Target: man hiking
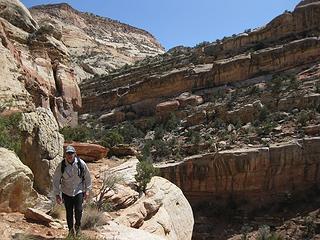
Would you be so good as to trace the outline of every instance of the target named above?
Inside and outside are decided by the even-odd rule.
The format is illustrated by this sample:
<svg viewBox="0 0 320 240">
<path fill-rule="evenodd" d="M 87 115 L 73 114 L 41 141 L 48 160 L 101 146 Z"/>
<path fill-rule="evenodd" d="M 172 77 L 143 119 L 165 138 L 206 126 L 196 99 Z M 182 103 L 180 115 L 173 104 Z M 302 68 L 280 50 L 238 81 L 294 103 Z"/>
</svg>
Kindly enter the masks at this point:
<svg viewBox="0 0 320 240">
<path fill-rule="evenodd" d="M 65 148 L 65 158 L 60 162 L 55 171 L 53 178 L 53 191 L 55 195 L 57 204 L 64 202 L 66 213 L 67 223 L 69 231 L 69 236 L 79 235 L 80 233 L 81 220 L 83 208 L 83 200 L 86 200 L 92 187 L 91 177 L 87 166 L 84 161 L 77 157 L 75 148 L 70 145 Z M 74 214 L 75 216 L 75 226 L 74 223 Z"/>
</svg>

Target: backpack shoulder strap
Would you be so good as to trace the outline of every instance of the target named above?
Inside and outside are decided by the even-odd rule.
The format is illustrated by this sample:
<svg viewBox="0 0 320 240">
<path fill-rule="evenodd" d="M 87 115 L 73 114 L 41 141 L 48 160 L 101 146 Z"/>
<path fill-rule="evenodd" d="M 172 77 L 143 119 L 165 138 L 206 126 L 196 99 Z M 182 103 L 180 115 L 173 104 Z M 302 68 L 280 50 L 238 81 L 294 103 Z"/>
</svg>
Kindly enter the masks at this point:
<svg viewBox="0 0 320 240">
<path fill-rule="evenodd" d="M 81 164 L 81 160 L 77 155 L 77 161 L 79 172 L 78 170 L 78 175 L 82 180 L 83 182 L 84 180 L 84 167 L 82 163 Z"/>
<path fill-rule="evenodd" d="M 65 170 L 66 166 L 65 159 L 63 159 L 61 163 L 61 174 L 63 174 Z"/>
</svg>

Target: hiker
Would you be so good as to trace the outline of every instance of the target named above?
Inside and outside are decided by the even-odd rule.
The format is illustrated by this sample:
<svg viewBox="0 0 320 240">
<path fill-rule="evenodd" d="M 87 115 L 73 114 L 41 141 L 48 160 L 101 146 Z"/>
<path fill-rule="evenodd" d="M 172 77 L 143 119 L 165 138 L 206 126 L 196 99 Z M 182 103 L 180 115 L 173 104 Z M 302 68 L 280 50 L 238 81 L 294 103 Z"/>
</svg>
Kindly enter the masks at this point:
<svg viewBox="0 0 320 240">
<path fill-rule="evenodd" d="M 61 204 L 64 203 L 66 211 L 66 215 L 69 232 L 69 236 L 78 235 L 80 234 L 81 219 L 82 215 L 83 207 L 83 201 L 87 199 L 90 191 L 92 187 L 91 178 L 88 168 L 84 161 L 79 158 L 76 154 L 76 149 L 70 145 L 65 148 L 65 158 L 60 162 L 55 171 L 53 178 L 53 191 L 55 195 L 57 204 Z M 75 214 L 75 226 L 74 223 L 74 217 L 73 210 Z"/>
</svg>

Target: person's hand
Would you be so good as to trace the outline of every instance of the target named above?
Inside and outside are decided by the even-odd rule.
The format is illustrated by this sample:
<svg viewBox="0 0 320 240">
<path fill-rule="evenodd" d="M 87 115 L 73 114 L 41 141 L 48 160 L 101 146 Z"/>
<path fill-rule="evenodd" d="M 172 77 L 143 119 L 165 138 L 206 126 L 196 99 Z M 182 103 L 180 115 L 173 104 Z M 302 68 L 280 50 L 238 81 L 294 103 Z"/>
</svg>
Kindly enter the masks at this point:
<svg viewBox="0 0 320 240">
<path fill-rule="evenodd" d="M 56 201 L 59 205 L 62 204 L 62 200 L 60 196 L 61 195 L 56 195 Z"/>
<path fill-rule="evenodd" d="M 89 196 L 89 193 L 88 192 L 84 192 L 83 195 L 84 200 L 87 200 Z"/>
</svg>

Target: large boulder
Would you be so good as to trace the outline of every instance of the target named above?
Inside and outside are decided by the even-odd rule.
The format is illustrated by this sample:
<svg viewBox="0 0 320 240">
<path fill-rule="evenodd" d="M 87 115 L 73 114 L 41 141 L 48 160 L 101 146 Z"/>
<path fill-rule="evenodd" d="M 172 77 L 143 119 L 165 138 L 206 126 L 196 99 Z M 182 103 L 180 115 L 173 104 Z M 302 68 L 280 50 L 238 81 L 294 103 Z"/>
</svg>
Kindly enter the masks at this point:
<svg viewBox="0 0 320 240">
<path fill-rule="evenodd" d="M 164 178 L 158 177 L 153 177 L 147 187 L 146 193 L 136 201 L 121 211 L 119 217 L 115 218 L 113 222 L 122 225 L 133 228 L 137 228 L 141 230 L 161 236 L 165 239 L 172 240 L 178 240 L 182 239 L 186 240 L 190 240 L 192 236 L 194 222 L 193 213 L 190 205 L 179 188 Z M 135 158 L 133 158 L 125 163 L 114 168 L 108 170 L 110 174 L 116 174 L 122 176 L 125 183 L 129 185 L 134 185 L 134 176 L 136 173 L 136 165 L 139 161 Z"/>
<path fill-rule="evenodd" d="M 36 112 L 27 113 L 23 114 L 21 125 L 21 129 L 23 132 L 22 155 L 22 162 L 31 168 L 34 175 L 34 186 L 37 191 L 42 194 L 48 194 L 50 191 L 52 183 L 52 177 L 55 169 L 63 157 L 63 144 L 64 140 L 62 135 L 59 132 L 58 124 L 50 110 L 43 108 L 37 108 Z"/>
<path fill-rule="evenodd" d="M 0 148 L 0 211 L 10 212 L 13 211 L 19 211 L 23 212 L 34 202 L 37 197 L 37 194 L 33 188 L 33 175 L 30 169 L 21 162 L 15 153 L 11 151 L 4 148 Z"/>
<path fill-rule="evenodd" d="M 121 216 L 115 219 L 115 222 L 130 227 L 138 228 L 142 230 L 162 236 L 166 239 L 174 240 L 178 240 L 182 239 L 187 240 L 191 240 L 192 236 L 194 221 L 191 207 L 180 189 L 166 179 L 159 177 L 153 177 L 147 188 L 146 195 L 140 199 L 130 207 L 121 212 Z"/>
<path fill-rule="evenodd" d="M 5 19 L 13 25 L 18 27 L 21 28 L 27 32 L 32 32 L 36 30 L 38 26 L 36 22 L 32 17 L 28 9 L 18 0 L 0 0 L 0 17 L 4 18 Z"/>
<path fill-rule="evenodd" d="M 77 154 L 79 157 L 87 162 L 91 162 L 96 161 L 105 157 L 106 157 L 109 150 L 109 149 L 102 146 L 98 144 L 83 143 L 77 142 L 74 142 L 70 143 L 65 143 L 64 146 L 65 147 L 68 145 L 72 145 L 76 150 Z"/>
</svg>

